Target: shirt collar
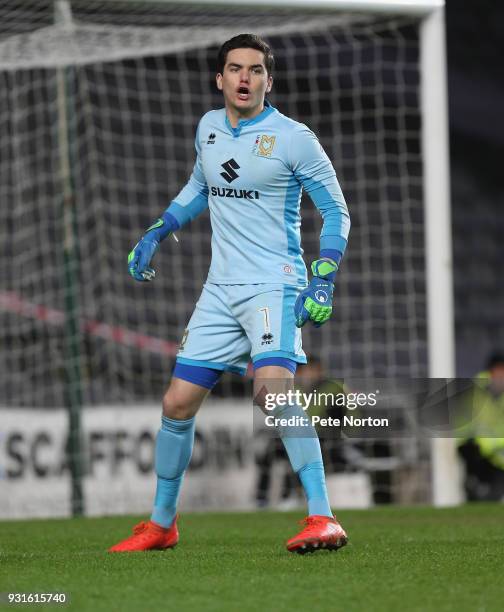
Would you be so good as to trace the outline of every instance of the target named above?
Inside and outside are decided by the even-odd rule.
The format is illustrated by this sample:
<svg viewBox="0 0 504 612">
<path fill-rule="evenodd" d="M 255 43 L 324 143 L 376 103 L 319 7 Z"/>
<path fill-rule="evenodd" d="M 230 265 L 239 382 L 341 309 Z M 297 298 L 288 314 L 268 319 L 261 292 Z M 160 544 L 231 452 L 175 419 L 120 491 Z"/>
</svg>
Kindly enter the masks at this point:
<svg viewBox="0 0 504 612">
<path fill-rule="evenodd" d="M 241 119 L 239 120 L 236 128 L 233 128 L 226 114 L 225 117 L 225 122 L 227 127 L 230 131 L 234 137 L 238 137 L 242 129 L 247 126 L 256 124 L 263 120 L 273 112 L 276 110 L 266 99 L 264 102 L 264 108 L 262 112 L 256 116 L 250 119 Z"/>
</svg>

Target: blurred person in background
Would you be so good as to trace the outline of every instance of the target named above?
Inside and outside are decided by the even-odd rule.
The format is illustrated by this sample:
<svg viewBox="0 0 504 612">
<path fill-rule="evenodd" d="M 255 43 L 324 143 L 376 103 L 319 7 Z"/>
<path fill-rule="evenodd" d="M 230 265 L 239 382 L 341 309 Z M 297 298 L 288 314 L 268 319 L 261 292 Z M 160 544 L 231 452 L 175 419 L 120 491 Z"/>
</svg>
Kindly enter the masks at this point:
<svg viewBox="0 0 504 612">
<path fill-rule="evenodd" d="M 464 424 L 458 432 L 458 452 L 463 462 L 465 469 L 464 487 L 468 501 L 504 501 L 504 353 L 499 352 L 491 355 L 488 360 L 486 370 L 477 374 L 471 398 L 473 418 Z"/>
</svg>

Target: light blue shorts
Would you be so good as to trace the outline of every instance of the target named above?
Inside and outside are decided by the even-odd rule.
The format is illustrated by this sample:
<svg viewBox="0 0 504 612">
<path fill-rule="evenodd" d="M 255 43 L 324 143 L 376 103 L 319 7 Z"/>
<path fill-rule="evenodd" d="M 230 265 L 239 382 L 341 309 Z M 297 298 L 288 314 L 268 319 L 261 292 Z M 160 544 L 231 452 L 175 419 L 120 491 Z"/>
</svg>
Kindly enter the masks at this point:
<svg viewBox="0 0 504 612">
<path fill-rule="evenodd" d="M 206 283 L 187 327 L 184 332 L 177 356 L 177 361 L 184 364 L 202 366 L 244 374 L 251 357 L 253 362 L 266 357 L 285 357 L 300 363 L 307 362 L 302 346 L 301 330 L 295 326 L 294 303 L 301 289 L 293 286 L 270 284 L 232 285 L 221 285 Z"/>
</svg>

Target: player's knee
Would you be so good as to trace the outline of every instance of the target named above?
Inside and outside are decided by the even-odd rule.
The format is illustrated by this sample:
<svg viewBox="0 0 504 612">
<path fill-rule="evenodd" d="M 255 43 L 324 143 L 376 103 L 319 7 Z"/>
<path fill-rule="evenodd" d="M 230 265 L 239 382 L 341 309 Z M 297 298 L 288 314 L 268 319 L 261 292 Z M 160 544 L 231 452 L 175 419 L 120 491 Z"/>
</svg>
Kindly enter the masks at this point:
<svg viewBox="0 0 504 612">
<path fill-rule="evenodd" d="M 171 389 L 168 389 L 163 398 L 162 404 L 163 410 L 163 415 L 169 418 L 177 420 L 185 420 L 194 416 L 194 409 L 190 402 L 181 394 Z"/>
</svg>

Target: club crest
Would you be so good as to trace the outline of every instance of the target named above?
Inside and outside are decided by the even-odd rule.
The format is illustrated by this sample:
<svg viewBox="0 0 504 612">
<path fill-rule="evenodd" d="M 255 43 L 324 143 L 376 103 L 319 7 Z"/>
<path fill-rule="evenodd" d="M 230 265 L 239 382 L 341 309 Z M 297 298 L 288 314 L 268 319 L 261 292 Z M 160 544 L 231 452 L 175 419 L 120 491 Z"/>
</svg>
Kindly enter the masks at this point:
<svg viewBox="0 0 504 612">
<path fill-rule="evenodd" d="M 258 135 L 255 141 L 254 148 L 254 153 L 259 156 L 266 157 L 271 157 L 275 144 L 276 136 Z"/>
</svg>

